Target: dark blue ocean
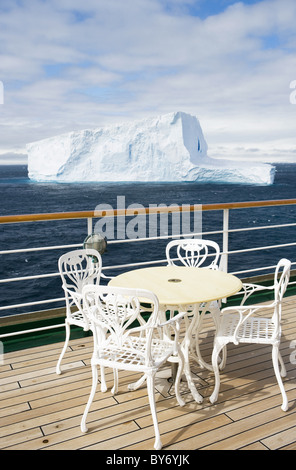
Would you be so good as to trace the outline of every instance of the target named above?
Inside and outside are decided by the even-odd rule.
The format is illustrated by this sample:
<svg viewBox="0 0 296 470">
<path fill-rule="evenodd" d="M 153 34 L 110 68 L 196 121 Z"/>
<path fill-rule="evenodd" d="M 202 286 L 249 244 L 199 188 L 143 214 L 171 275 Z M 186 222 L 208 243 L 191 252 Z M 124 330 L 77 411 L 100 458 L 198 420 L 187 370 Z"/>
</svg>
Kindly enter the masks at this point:
<svg viewBox="0 0 296 470">
<path fill-rule="evenodd" d="M 98 204 L 110 204 L 115 210 L 118 196 L 124 196 L 126 207 L 133 203 L 142 204 L 145 208 L 151 204 L 201 204 L 296 198 L 296 164 L 278 164 L 274 184 L 270 186 L 262 186 L 234 184 L 182 183 L 78 183 L 35 183 L 28 179 L 26 166 L 0 166 L 0 215 L 7 215 L 94 210 Z M 83 243 L 87 233 L 87 220 L 70 220 L 65 221 L 13 224 L 0 225 L 0 251 L 28 247 L 36 247 Z M 0 255 L 0 279 L 50 272 L 57 272 L 57 262 L 62 250 L 56 250 L 47 252 Z M 7 284 L 0 284 L 0 306 L 63 296 L 59 277 L 42 280 L 19 281 Z M 250 227 L 258 225 L 271 225 L 296 222 L 296 208 L 292 206 L 275 207 L 244 210 L 240 209 L 230 211 L 230 228 Z M 155 242 L 150 241 L 131 244 L 109 244 L 107 252 L 103 256 L 104 266 L 133 262 L 164 258 L 166 241 Z M 234 250 L 242 248 L 293 242 L 296 237 L 296 228 L 288 228 L 249 232 L 230 235 L 229 249 Z M 280 257 L 285 256 L 296 262 L 295 247 L 289 247 L 276 250 L 266 250 L 243 255 L 232 255 L 229 261 L 229 271 L 234 271 L 276 264 Z M 203 212 L 202 225 L 203 231 L 222 230 L 222 211 Z M 32 307 L 28 309 L 20 308 L 13 313 L 20 313 L 42 309 L 42 307 Z M 210 237 L 221 245 L 222 235 Z M 11 310 L 0 311 L 0 316 L 9 315 Z"/>
</svg>

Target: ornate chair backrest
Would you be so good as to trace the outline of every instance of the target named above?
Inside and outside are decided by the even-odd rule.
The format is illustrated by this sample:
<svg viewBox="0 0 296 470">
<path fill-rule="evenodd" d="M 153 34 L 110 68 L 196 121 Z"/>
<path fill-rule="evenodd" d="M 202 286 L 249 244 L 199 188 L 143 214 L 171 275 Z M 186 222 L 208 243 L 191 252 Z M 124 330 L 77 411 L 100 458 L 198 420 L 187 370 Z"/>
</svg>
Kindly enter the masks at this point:
<svg viewBox="0 0 296 470">
<path fill-rule="evenodd" d="M 274 280 L 274 294 L 275 308 L 273 318 L 274 323 L 279 327 L 281 320 L 282 300 L 286 291 L 289 281 L 290 275 L 291 263 L 288 259 L 282 258 L 278 263 L 275 271 Z"/>
<path fill-rule="evenodd" d="M 100 280 L 102 265 L 101 255 L 96 250 L 90 249 L 80 249 L 78 250 L 74 250 L 64 254 L 60 257 L 58 262 L 59 270 L 62 280 L 62 286 L 65 292 L 67 315 L 70 315 L 70 307 L 75 304 L 78 309 L 82 310 L 82 289 L 87 284 L 99 284 Z"/>
<path fill-rule="evenodd" d="M 215 242 L 210 240 L 196 239 L 185 239 L 183 240 L 173 240 L 167 244 L 166 251 L 166 257 L 169 265 L 182 265 L 192 267 L 207 267 L 213 269 L 219 269 L 219 264 L 220 250 L 219 245 Z"/>
<path fill-rule="evenodd" d="M 271 342 L 279 341 L 281 334 L 281 320 L 282 300 L 287 288 L 289 282 L 291 262 L 288 260 L 283 258 L 278 263 L 275 270 L 274 279 L 274 285 L 267 287 L 256 285 L 247 285 L 251 288 L 250 299 L 252 293 L 258 291 L 264 291 L 269 290 L 274 292 L 274 299 L 271 303 L 262 305 L 258 304 L 254 304 L 242 305 L 238 308 L 240 317 L 235 330 L 234 335 L 235 340 L 234 343 L 238 345 L 238 334 L 243 324 L 247 322 L 249 318 L 254 317 L 257 312 L 261 312 L 265 309 L 270 312 L 272 308 L 272 317 L 269 312 L 268 318 L 273 322 Z M 267 323 L 263 320 L 261 333 L 264 335 L 265 331 L 264 328 L 268 328 Z M 259 342 L 260 336 L 260 332 L 258 332 L 258 336 L 253 338 L 255 342 Z M 247 335 L 249 333 L 248 328 L 245 330 Z"/>
<path fill-rule="evenodd" d="M 151 365 L 151 345 L 153 333 L 153 326 L 157 324 L 159 306 L 157 297 L 151 292 L 143 290 L 104 286 L 96 286 L 88 285 L 83 288 L 83 301 L 89 318 L 93 325 L 95 351 L 113 349 L 114 351 L 114 362 L 118 359 L 116 355 L 117 351 L 124 346 L 126 353 L 126 357 L 119 359 L 126 363 L 133 358 L 129 353 L 130 349 L 134 351 L 135 345 L 129 341 L 130 336 L 137 332 L 142 339 L 146 339 L 145 348 L 139 345 L 138 355 L 145 355 L 145 361 L 147 365 Z M 150 302 L 153 307 L 152 313 L 146 323 L 142 316 L 140 302 Z"/>
<path fill-rule="evenodd" d="M 284 295 L 286 291 L 288 284 L 290 275 L 291 263 L 288 259 L 282 258 L 278 263 L 275 272 L 274 280 L 275 294 L 275 300 L 282 301 Z"/>
</svg>

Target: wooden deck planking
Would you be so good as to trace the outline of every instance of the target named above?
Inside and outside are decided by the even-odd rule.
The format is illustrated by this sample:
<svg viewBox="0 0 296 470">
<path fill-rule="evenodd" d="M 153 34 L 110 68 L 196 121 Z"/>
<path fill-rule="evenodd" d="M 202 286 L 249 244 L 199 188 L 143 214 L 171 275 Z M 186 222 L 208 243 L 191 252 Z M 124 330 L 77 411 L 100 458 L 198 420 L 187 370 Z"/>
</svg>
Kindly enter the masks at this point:
<svg viewBox="0 0 296 470">
<path fill-rule="evenodd" d="M 89 395 L 91 384 L 90 362 L 92 347 L 92 337 L 72 341 L 62 364 L 63 374 L 57 377 L 54 369 L 63 344 L 48 345 L 6 354 L 4 364 L 0 368 L 0 449 L 13 450 L 21 449 L 34 450 L 40 449 L 55 450 L 61 449 L 148 450 L 153 450 L 154 433 L 145 385 L 134 393 L 127 390 L 127 385 L 137 379 L 138 375 L 125 372 L 120 372 L 119 393 L 113 397 L 109 392 L 102 394 L 99 387 L 88 418 L 89 433 L 83 435 L 80 430 L 80 420 Z M 169 384 L 158 384 L 156 394 L 158 419 L 164 450 L 229 449 L 259 450 L 278 449 L 294 450 L 296 446 L 295 406 L 296 388 L 296 366 L 290 363 L 291 341 L 296 338 L 295 297 L 287 297 L 284 302 L 281 352 L 289 374 L 284 380 L 289 402 L 289 410 L 285 413 L 280 409 L 281 397 L 272 366 L 271 347 L 246 345 L 237 346 L 229 345 L 227 365 L 221 376 L 221 388 L 218 402 L 213 406 L 208 401 L 214 382 L 212 372 L 193 366 L 194 380 L 205 401 L 200 405 L 194 402 L 185 382 L 182 383 L 182 394 L 186 402 L 184 407 L 179 407 Z M 206 325 L 201 340 L 201 350 L 206 360 L 210 359 L 213 337 L 212 325 Z M 113 377 L 111 370 L 107 375 L 108 386 L 112 387 Z"/>
</svg>

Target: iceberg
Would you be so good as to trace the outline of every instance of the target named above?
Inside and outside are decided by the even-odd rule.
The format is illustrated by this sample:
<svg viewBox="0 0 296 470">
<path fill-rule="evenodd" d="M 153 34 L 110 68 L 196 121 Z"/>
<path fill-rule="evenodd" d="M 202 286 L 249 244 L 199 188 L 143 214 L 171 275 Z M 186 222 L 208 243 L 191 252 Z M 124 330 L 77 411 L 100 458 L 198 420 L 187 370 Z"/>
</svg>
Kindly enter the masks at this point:
<svg viewBox="0 0 296 470">
<path fill-rule="evenodd" d="M 147 118 L 142 120 L 93 129 L 72 132 L 31 143 L 27 145 L 28 162 L 28 175 L 31 180 L 41 182 L 53 181 L 58 182 L 221 182 L 268 185 L 273 183 L 275 171 L 273 166 L 268 164 L 216 159 L 208 157 L 208 148 L 198 118 L 183 112 L 174 112 L 154 118 Z"/>
</svg>

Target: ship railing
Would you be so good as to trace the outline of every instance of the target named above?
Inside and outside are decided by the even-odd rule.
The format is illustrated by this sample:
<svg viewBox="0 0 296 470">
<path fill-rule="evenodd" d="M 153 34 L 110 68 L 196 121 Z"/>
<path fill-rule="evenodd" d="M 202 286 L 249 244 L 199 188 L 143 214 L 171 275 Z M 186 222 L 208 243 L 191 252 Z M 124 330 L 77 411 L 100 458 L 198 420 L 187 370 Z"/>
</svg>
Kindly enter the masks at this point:
<svg viewBox="0 0 296 470">
<path fill-rule="evenodd" d="M 186 205 L 186 210 L 192 212 L 197 210 L 208 211 L 222 211 L 222 230 L 205 231 L 186 234 L 182 233 L 181 238 L 200 236 L 204 238 L 210 238 L 214 235 L 222 235 L 221 269 L 227 272 L 229 256 L 236 254 L 275 249 L 294 246 L 296 242 L 282 243 L 253 247 L 249 246 L 238 250 L 231 250 L 229 244 L 229 235 L 238 233 L 269 230 L 279 228 L 290 228 L 296 226 L 296 223 L 289 223 L 270 225 L 234 228 L 229 227 L 229 213 L 234 210 L 243 209 L 296 205 L 296 199 L 287 199 L 283 200 L 255 201 L 246 202 L 226 203 L 199 205 Z M 13 215 L 0 217 L 0 224 L 21 224 L 27 222 L 48 222 L 56 220 L 83 219 L 87 221 L 86 233 L 90 235 L 93 231 L 93 221 L 101 217 L 116 217 L 133 215 L 131 211 L 121 209 L 113 211 L 104 210 L 100 213 L 96 211 L 85 211 L 54 213 Z M 60 250 L 64 252 L 82 247 L 84 243 L 73 244 L 0 250 L 1 256 L 12 254 L 56 250 Z M 0 320 L 7 317 L 1 313 L 8 310 L 53 304 L 64 301 L 64 296 L 41 300 L 0 306 Z M 109 266 L 103 266 L 103 274 L 108 277 L 108 271 L 120 270 L 166 263 L 165 259 L 154 260 L 139 262 L 120 264 Z M 154 240 L 180 238 L 180 234 L 176 236 L 172 234 L 152 237 L 130 238 L 108 241 L 108 246 L 114 244 L 137 243 Z M 48 273 L 7 278 L 0 279 L 0 285 L 10 283 L 55 277 L 59 276 L 59 272 Z M 231 272 L 241 277 L 270 270 L 274 270 L 275 264 Z M 59 328 L 64 325 L 59 324 L 13 332 L 0 335 L 0 339 L 5 337 L 51 329 Z M 170 213 L 172 209 L 168 207 L 157 208 L 154 211 Z M 145 208 L 143 212 L 147 215 L 151 212 L 151 208 Z M 296 261 L 291 260 L 294 267 Z M 289 284 L 296 284 L 292 280 Z M 134 214 L 138 212 L 134 209 Z"/>
</svg>

